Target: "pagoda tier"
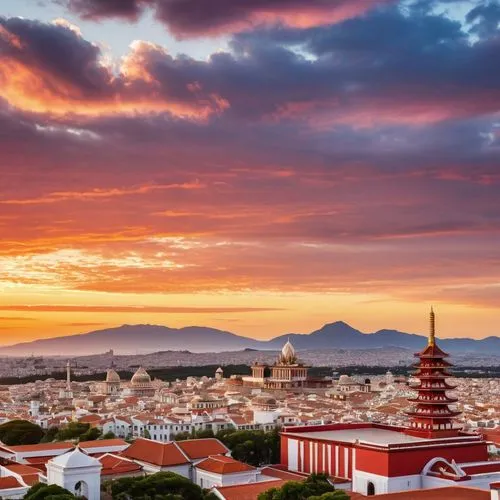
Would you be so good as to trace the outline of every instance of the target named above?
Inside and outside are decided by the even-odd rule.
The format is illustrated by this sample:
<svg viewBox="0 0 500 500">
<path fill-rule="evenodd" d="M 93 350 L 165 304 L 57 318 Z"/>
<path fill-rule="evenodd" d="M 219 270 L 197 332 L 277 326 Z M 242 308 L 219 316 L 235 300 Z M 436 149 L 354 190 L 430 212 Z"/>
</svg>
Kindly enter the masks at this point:
<svg viewBox="0 0 500 500">
<path fill-rule="evenodd" d="M 419 379 L 419 384 L 410 388 L 418 392 L 417 396 L 407 400 L 415 406 L 407 413 L 410 418 L 410 424 L 407 433 L 416 436 L 428 438 L 450 437 L 456 435 L 458 430 L 453 423 L 453 419 L 461 413 L 452 409 L 449 405 L 458 402 L 457 398 L 447 396 L 446 391 L 456 389 L 453 385 L 447 383 L 446 378 L 452 375 L 446 369 L 453 366 L 445 359 L 448 355 L 437 346 L 435 339 L 435 315 L 431 309 L 430 322 L 430 333 L 427 346 L 419 353 L 414 355 L 419 358 L 419 362 L 415 364 L 416 371 L 413 375 Z"/>
</svg>

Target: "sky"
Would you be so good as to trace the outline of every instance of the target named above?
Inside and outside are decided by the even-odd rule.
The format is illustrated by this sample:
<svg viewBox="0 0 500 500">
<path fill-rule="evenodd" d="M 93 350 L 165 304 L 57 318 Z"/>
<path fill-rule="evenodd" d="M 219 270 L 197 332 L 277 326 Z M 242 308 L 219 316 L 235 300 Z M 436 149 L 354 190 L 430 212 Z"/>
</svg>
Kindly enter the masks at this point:
<svg viewBox="0 0 500 500">
<path fill-rule="evenodd" d="M 365 332 L 386 328 L 425 334 L 431 304 L 437 312 L 439 337 L 482 337 L 500 334 L 500 71 L 500 2 L 495 0 L 209 0 L 0 0 L 0 345 L 83 332 L 124 324 L 206 325 L 261 339 L 292 332 L 306 333 L 340 319 Z"/>
</svg>

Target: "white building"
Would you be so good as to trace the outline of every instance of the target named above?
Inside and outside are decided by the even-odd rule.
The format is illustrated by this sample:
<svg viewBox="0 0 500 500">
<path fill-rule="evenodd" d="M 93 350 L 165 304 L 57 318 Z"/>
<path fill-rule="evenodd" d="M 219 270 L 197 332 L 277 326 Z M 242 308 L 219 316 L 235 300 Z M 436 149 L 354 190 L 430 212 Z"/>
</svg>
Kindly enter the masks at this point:
<svg viewBox="0 0 500 500">
<path fill-rule="evenodd" d="M 47 480 L 48 484 L 56 484 L 66 489 L 77 496 L 83 496 L 90 500 L 100 500 L 100 477 L 102 465 L 97 459 L 91 457 L 77 448 L 70 452 L 58 456 L 47 462 Z"/>
</svg>

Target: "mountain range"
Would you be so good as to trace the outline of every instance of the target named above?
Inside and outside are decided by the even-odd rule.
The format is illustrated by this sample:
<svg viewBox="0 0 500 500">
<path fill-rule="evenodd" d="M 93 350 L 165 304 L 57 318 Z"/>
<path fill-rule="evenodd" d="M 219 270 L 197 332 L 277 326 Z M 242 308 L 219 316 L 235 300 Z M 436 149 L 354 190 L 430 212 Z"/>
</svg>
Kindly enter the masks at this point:
<svg viewBox="0 0 500 500">
<path fill-rule="evenodd" d="M 47 356 L 96 354 L 113 349 L 116 354 L 141 354 L 168 350 L 198 352 L 218 352 L 248 349 L 265 350 L 279 350 L 289 339 L 297 350 L 347 349 L 351 350 L 390 347 L 396 347 L 418 351 L 426 345 L 426 336 L 385 329 L 372 333 L 364 333 L 339 320 L 307 334 L 285 334 L 266 341 L 256 340 L 213 328 L 193 326 L 178 329 L 155 325 L 125 325 L 76 335 L 38 340 L 0 348 L 0 355 L 16 356 L 35 355 L 43 355 Z M 439 340 L 439 345 L 446 351 L 453 353 L 467 353 L 500 355 L 500 336 L 491 336 L 483 339 L 461 338 L 448 338 Z"/>
</svg>

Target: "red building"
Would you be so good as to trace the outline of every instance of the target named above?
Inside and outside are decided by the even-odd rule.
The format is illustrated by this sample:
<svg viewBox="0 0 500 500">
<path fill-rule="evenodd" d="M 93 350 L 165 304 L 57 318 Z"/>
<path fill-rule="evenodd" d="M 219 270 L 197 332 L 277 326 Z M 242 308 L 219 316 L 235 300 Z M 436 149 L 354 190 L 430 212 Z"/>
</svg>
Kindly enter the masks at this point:
<svg viewBox="0 0 500 500">
<path fill-rule="evenodd" d="M 416 374 L 420 381 L 415 388 L 417 396 L 410 400 L 415 406 L 409 414 L 410 420 L 408 428 L 366 423 L 286 428 L 281 435 L 281 462 L 288 470 L 305 473 L 325 473 L 333 477 L 347 489 L 367 495 L 451 486 L 457 484 L 489 490 L 489 485 L 500 480 L 500 462 L 488 462 L 487 444 L 481 435 L 467 434 L 454 424 L 454 418 L 460 413 L 449 407 L 457 401 L 445 392 L 453 387 L 446 382 L 448 363 L 445 359 L 447 355 L 437 346 L 435 338 L 435 316 L 431 311 L 431 328 L 427 347 L 417 354 L 419 361 Z"/>
<path fill-rule="evenodd" d="M 415 404 L 414 409 L 407 414 L 411 417 L 409 434 L 430 438 L 456 436 L 458 429 L 453 423 L 453 419 L 461 413 L 451 409 L 449 405 L 457 402 L 456 398 L 449 397 L 446 391 L 455 389 L 455 386 L 449 384 L 445 379 L 451 375 L 447 370 L 452 365 L 444 359 L 449 356 L 437 346 L 435 340 L 435 314 L 431 308 L 430 319 L 430 333 L 427 347 L 415 356 L 419 357 L 419 362 L 414 366 L 418 369 L 415 374 L 420 380 L 419 386 L 413 387 L 418 393 L 417 397 L 408 400 Z"/>
</svg>

